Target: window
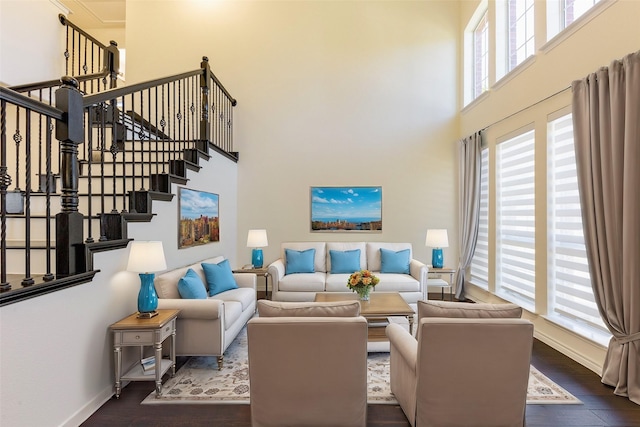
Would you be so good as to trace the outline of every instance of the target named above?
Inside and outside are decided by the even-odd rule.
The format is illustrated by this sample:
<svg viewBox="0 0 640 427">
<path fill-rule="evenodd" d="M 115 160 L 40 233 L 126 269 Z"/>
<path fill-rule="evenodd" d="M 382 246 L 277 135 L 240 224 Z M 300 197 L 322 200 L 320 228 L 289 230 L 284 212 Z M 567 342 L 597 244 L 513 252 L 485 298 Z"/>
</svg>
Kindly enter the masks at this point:
<svg viewBox="0 0 640 427">
<path fill-rule="evenodd" d="M 474 79 L 474 99 L 488 89 L 488 17 L 488 13 L 486 10 L 473 32 L 473 57 L 474 71 L 473 75 Z"/>
<path fill-rule="evenodd" d="M 508 71 L 513 69 L 528 57 L 534 53 L 534 15 L 533 0 L 509 0 L 507 4 L 508 22 Z"/>
<path fill-rule="evenodd" d="M 497 144 L 496 177 L 496 209 L 496 274 L 497 294 L 507 300 L 514 302 L 531 311 L 535 311 L 535 218 L 534 149 L 535 135 L 532 129 Z"/>
<path fill-rule="evenodd" d="M 471 278 L 471 282 L 484 289 L 488 289 L 489 252 L 488 245 L 489 236 L 488 229 L 489 183 L 489 164 L 488 149 L 484 148 L 481 152 L 480 194 L 479 226 L 476 247 L 470 268 Z"/>
<path fill-rule="evenodd" d="M 534 39 L 534 0 L 496 0 L 496 69 L 497 79 L 500 79 L 515 68 L 529 57 L 533 55 L 535 50 Z"/>
<path fill-rule="evenodd" d="M 600 0 L 547 0 L 547 40 L 552 38 L 566 28 L 595 5 Z"/>
<path fill-rule="evenodd" d="M 590 277 L 582 225 L 581 207 L 579 198 L 573 135 L 572 114 L 565 114 L 548 123 L 548 252 L 548 313 L 549 317 L 597 341 L 607 340 L 610 336 L 599 314 L 594 298 Z M 599 340 L 598 335 L 604 336 Z"/>
<path fill-rule="evenodd" d="M 489 29 L 488 12 L 488 0 L 483 0 L 477 8 L 466 26 L 464 33 L 464 104 L 466 105 L 475 99 L 488 89 L 489 85 L 489 71 L 488 67 L 489 51 L 489 42 L 488 33 Z"/>
</svg>

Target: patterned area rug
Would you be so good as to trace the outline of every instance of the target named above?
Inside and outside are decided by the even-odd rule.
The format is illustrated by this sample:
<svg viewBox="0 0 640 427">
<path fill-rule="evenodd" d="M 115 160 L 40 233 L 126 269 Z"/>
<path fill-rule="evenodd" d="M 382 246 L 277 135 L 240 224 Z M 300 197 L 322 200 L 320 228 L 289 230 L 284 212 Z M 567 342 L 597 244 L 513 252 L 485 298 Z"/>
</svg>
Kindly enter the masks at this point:
<svg viewBox="0 0 640 427">
<path fill-rule="evenodd" d="M 173 378 L 169 378 L 163 385 L 161 396 L 156 398 L 153 391 L 141 404 L 197 403 L 210 404 L 249 404 L 249 384 L 246 327 L 230 346 L 225 354 L 223 369 L 218 372 L 216 357 L 191 357 L 180 369 Z M 368 353 L 368 404 L 398 404 L 389 387 L 389 353 Z M 535 367 L 531 366 L 527 400 L 527 404 L 579 404 L 579 400 L 538 371 Z"/>
</svg>

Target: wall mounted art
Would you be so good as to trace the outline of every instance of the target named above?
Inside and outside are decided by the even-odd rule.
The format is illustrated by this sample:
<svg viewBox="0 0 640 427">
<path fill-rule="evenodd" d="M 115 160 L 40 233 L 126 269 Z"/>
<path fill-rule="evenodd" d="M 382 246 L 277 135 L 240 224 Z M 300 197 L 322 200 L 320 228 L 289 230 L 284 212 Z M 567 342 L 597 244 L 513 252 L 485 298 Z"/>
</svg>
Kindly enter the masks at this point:
<svg viewBox="0 0 640 427">
<path fill-rule="evenodd" d="M 179 203 L 178 246 L 179 249 L 216 242 L 220 241 L 219 230 L 219 195 L 202 191 L 193 190 L 185 188 L 179 188 Z"/>
<path fill-rule="evenodd" d="M 311 187 L 310 192 L 311 231 L 316 232 L 382 232 L 382 186 L 358 187 L 342 186 L 340 187 Z"/>
</svg>

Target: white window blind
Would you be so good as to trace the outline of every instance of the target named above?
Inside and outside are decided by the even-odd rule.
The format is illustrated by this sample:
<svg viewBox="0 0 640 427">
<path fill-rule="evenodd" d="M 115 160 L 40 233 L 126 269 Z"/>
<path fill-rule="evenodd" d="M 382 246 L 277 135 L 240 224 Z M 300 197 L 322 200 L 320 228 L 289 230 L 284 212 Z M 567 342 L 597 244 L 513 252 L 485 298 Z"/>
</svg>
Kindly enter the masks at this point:
<svg viewBox="0 0 640 427">
<path fill-rule="evenodd" d="M 568 114 L 549 122 L 548 127 L 548 284 L 548 311 L 550 316 L 556 316 L 578 327 L 582 326 L 608 333 L 596 306 L 591 283 L 582 225 L 581 208 L 578 189 L 573 133 L 572 115 Z"/>
<path fill-rule="evenodd" d="M 497 183 L 496 242 L 496 275 L 497 293 L 502 297 L 532 311 L 535 309 L 535 195 L 534 174 L 535 135 L 533 130 L 529 130 L 505 141 L 497 145 L 496 179 Z"/>
<path fill-rule="evenodd" d="M 477 243 L 470 269 L 471 276 L 469 280 L 477 286 L 488 289 L 489 254 L 488 245 L 488 217 L 489 195 L 489 162 L 488 149 L 484 148 L 481 152 L 480 196 L 479 225 Z"/>
</svg>

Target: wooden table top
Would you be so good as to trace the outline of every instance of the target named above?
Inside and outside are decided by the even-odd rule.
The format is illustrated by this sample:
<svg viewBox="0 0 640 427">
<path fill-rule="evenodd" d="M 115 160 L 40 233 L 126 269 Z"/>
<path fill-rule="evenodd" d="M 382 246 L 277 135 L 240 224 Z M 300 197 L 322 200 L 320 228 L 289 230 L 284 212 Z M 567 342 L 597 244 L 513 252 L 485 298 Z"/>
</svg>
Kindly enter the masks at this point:
<svg viewBox="0 0 640 427">
<path fill-rule="evenodd" d="M 370 301 L 360 301 L 361 309 L 361 315 L 366 318 L 371 317 L 402 316 L 414 315 L 415 313 L 398 292 L 374 292 L 370 292 Z M 359 296 L 355 293 L 345 292 L 318 292 L 315 297 L 314 302 L 333 302 L 359 300 Z"/>
<path fill-rule="evenodd" d="M 125 329 L 155 329 L 162 328 L 167 323 L 177 316 L 180 310 L 174 309 L 162 309 L 158 311 L 158 315 L 148 319 L 143 319 L 137 318 L 137 313 L 134 313 L 119 321 L 111 325 L 110 329 L 114 330 Z"/>
</svg>

